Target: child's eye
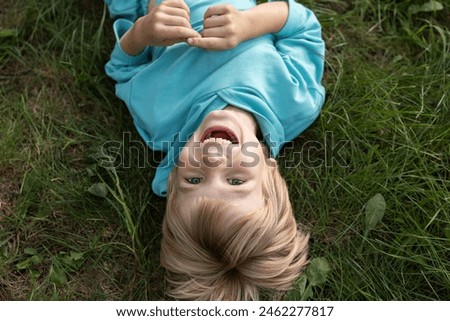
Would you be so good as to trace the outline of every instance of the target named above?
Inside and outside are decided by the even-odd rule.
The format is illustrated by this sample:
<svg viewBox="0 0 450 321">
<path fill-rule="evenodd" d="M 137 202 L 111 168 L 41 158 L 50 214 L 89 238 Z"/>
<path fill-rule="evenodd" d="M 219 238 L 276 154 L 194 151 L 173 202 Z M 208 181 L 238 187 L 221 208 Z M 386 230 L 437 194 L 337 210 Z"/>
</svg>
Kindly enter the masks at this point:
<svg viewBox="0 0 450 321">
<path fill-rule="evenodd" d="M 244 183 L 244 181 L 240 179 L 232 178 L 234 179 L 228 179 L 228 183 L 231 185 L 240 185 Z"/>
<path fill-rule="evenodd" d="M 197 184 L 201 183 L 202 179 L 203 178 L 197 177 L 190 177 L 192 178 L 187 178 L 185 179 L 188 183 L 193 184 Z"/>
</svg>

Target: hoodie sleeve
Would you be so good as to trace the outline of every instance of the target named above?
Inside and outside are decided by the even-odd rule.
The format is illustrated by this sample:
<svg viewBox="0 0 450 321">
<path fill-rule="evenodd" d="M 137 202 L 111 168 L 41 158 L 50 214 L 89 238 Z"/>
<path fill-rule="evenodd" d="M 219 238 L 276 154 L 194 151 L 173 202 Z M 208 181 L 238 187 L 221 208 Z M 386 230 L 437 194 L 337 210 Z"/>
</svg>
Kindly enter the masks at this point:
<svg viewBox="0 0 450 321">
<path fill-rule="evenodd" d="M 120 45 L 120 39 L 127 31 L 133 27 L 134 23 L 133 19 L 137 17 L 137 5 L 142 4 L 147 1 L 135 1 L 105 0 L 108 6 L 112 7 L 108 7 L 112 16 L 117 18 L 113 24 L 113 29 L 116 41 L 115 45 L 110 58 L 105 67 L 106 74 L 116 82 L 116 95 L 127 103 L 128 103 L 130 90 L 130 80 L 152 60 L 152 47 L 145 48 L 143 52 L 135 56 L 130 55 L 123 51 Z M 121 11 L 121 7 L 126 10 Z"/>
<path fill-rule="evenodd" d="M 286 0 L 289 5 L 289 12 L 287 20 L 285 24 L 281 30 L 275 34 L 275 46 L 277 50 L 282 57 L 294 81 L 298 82 L 299 88 L 307 94 L 311 96 L 312 101 L 316 102 L 317 115 L 324 102 L 325 91 L 321 83 L 324 67 L 325 45 L 321 33 L 321 26 L 313 12 L 302 5 L 292 0 Z"/>
<path fill-rule="evenodd" d="M 104 0 L 105 4 L 106 4 L 110 14 L 110 17 L 115 20 L 121 18 L 122 18 L 135 22 L 137 18 L 146 14 L 149 0 Z"/>
</svg>

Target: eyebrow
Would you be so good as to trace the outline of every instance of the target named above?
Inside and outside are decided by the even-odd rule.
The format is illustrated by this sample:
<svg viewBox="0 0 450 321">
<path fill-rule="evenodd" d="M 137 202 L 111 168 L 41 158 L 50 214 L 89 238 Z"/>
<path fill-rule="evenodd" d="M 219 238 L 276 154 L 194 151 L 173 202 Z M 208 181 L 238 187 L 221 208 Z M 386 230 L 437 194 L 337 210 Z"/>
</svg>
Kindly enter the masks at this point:
<svg viewBox="0 0 450 321">
<path fill-rule="evenodd" d="M 230 188 L 227 192 L 235 195 L 247 196 L 255 190 L 253 186 L 246 187 L 248 186 L 241 186 L 240 188 L 235 186 L 234 188 Z M 194 192 L 200 189 L 201 188 L 200 184 L 191 184 L 189 185 L 188 183 L 184 184 L 179 183 L 178 186 L 179 190 L 183 192 L 189 193 Z"/>
</svg>

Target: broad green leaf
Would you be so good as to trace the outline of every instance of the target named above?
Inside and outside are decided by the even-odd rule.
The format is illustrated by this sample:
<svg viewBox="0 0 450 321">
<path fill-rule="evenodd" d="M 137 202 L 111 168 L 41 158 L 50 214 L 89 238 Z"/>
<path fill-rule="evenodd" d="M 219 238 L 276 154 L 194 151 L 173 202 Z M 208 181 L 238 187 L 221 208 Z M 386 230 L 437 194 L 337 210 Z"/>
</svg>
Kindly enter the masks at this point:
<svg viewBox="0 0 450 321">
<path fill-rule="evenodd" d="M 84 254 L 79 252 L 71 251 L 70 254 L 69 254 L 65 252 L 60 252 L 59 258 L 61 262 L 62 262 L 64 266 L 70 269 L 77 268 L 83 263 L 83 256 Z"/>
<path fill-rule="evenodd" d="M 31 263 L 30 259 L 27 259 L 23 261 L 18 263 L 17 265 L 16 263 L 16 268 L 20 270 L 27 269 L 31 264 Z"/>
<path fill-rule="evenodd" d="M 379 223 L 380 223 L 384 215 L 386 207 L 386 204 L 383 196 L 378 193 L 367 202 L 365 209 L 365 230 L 366 234 L 371 230 Z"/>
<path fill-rule="evenodd" d="M 285 300 L 292 301 L 297 301 L 302 300 L 303 295 L 305 292 L 307 281 L 306 275 L 302 275 L 301 277 L 297 279 L 292 288 L 287 294 L 285 297 Z"/>
<path fill-rule="evenodd" d="M 46 204 L 47 205 L 40 205 L 38 211 L 36 215 L 37 218 L 45 218 L 51 215 L 53 210 L 52 209 L 51 207 Z"/>
<path fill-rule="evenodd" d="M 311 286 L 307 286 L 305 290 L 303 294 L 302 293 L 301 301 L 304 301 L 309 299 L 313 297 L 313 293 L 312 288 Z"/>
<path fill-rule="evenodd" d="M 95 171 L 91 168 L 87 168 L 86 171 L 88 176 L 92 177 L 96 176 L 96 175 Z"/>
<path fill-rule="evenodd" d="M 25 254 L 30 255 L 35 255 L 37 254 L 37 250 L 33 248 L 25 248 L 24 251 Z"/>
<path fill-rule="evenodd" d="M 31 270 L 29 273 L 31 278 L 33 279 L 37 279 L 41 274 L 39 271 Z"/>
<path fill-rule="evenodd" d="M 408 12 L 411 14 L 416 14 L 422 12 L 432 12 L 439 11 L 444 9 L 443 4 L 438 1 L 429 1 L 421 5 L 412 5 L 408 8 Z"/>
<path fill-rule="evenodd" d="M 79 252 L 71 251 L 70 254 L 71 259 L 77 261 L 82 259 L 84 255 L 83 253 Z"/>
<path fill-rule="evenodd" d="M 443 5 L 438 1 L 431 1 L 427 2 L 421 6 L 421 11 L 424 12 L 430 12 L 442 10 L 444 9 Z"/>
<path fill-rule="evenodd" d="M 104 198 L 106 197 L 108 193 L 108 189 L 105 183 L 96 183 L 89 187 L 88 192 L 96 196 Z"/>
<path fill-rule="evenodd" d="M 49 280 L 53 283 L 58 286 L 65 285 L 67 282 L 67 277 L 65 271 L 60 267 L 54 264 L 53 264 L 50 269 L 49 276 Z"/>
<path fill-rule="evenodd" d="M 18 30 L 16 29 L 0 29 L 0 38 L 14 37 L 17 38 L 18 34 Z"/>
<path fill-rule="evenodd" d="M 61 261 L 64 266 L 68 266 L 68 267 L 72 266 L 73 262 L 73 260 L 68 254 L 64 254 L 64 255 L 59 256 L 59 260 Z"/>
<path fill-rule="evenodd" d="M 325 283 L 329 273 L 331 269 L 329 264 L 326 258 L 322 257 L 318 257 L 311 260 L 310 264 L 307 269 L 305 273 L 308 279 L 308 280 L 312 286 L 316 286 Z"/>
<path fill-rule="evenodd" d="M 43 261 L 43 257 L 40 255 L 33 255 L 30 259 L 31 263 L 36 264 L 38 264 L 42 262 Z"/>
</svg>

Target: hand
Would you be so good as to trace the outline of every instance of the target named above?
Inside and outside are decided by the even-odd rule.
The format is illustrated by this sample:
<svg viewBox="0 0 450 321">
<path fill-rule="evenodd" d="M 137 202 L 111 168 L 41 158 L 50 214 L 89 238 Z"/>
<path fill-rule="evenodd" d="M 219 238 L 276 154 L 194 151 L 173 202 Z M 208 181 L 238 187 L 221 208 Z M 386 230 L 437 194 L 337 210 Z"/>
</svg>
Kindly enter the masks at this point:
<svg viewBox="0 0 450 321">
<path fill-rule="evenodd" d="M 128 53 L 134 55 L 138 54 L 147 46 L 169 46 L 179 42 L 184 42 L 189 38 L 201 37 L 199 33 L 192 29 L 190 22 L 190 11 L 184 0 L 167 0 L 156 6 L 151 2 L 149 6 L 149 10 L 148 14 L 138 19 L 133 28 L 128 31 L 121 39 L 121 47 Z"/>
<path fill-rule="evenodd" d="M 243 41 L 247 40 L 246 32 L 251 26 L 247 26 L 247 20 L 244 12 L 241 12 L 231 5 L 225 4 L 227 5 L 215 5 L 208 8 L 204 15 L 204 28 L 201 34 L 201 38 L 197 37 L 188 39 L 188 43 L 192 46 L 198 47 L 209 50 L 224 50 L 233 48 Z"/>
<path fill-rule="evenodd" d="M 190 24 L 190 10 L 184 0 L 167 0 L 156 6 L 151 2 L 149 6 L 149 13 L 142 18 L 144 27 L 141 29 L 149 46 L 169 46 L 176 43 L 186 41 L 187 38 L 200 37 L 200 34 L 193 30 Z"/>
</svg>

